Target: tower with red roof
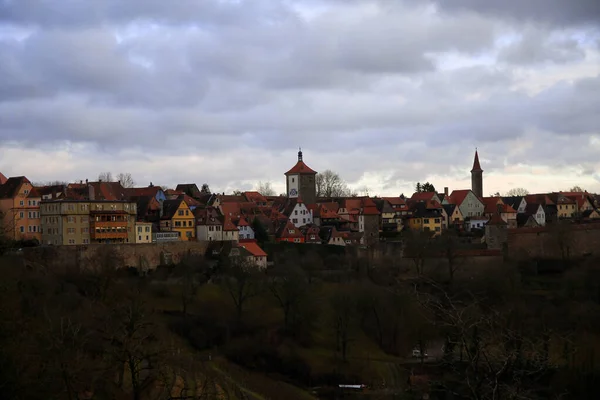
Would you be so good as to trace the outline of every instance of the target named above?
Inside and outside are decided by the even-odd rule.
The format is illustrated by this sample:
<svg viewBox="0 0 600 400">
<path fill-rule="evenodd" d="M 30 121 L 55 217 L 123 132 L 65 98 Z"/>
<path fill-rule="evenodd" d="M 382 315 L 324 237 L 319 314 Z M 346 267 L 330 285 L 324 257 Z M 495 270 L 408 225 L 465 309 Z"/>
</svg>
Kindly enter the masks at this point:
<svg viewBox="0 0 600 400">
<path fill-rule="evenodd" d="M 290 198 L 297 198 L 301 197 L 305 204 L 314 204 L 316 201 L 316 176 L 317 172 L 313 170 L 304 163 L 302 150 L 300 149 L 298 153 L 298 160 L 295 166 L 285 173 L 286 177 L 286 186 L 287 196 Z"/>
<path fill-rule="evenodd" d="M 471 184 L 473 193 L 479 198 L 483 198 L 483 171 L 480 165 L 477 148 L 476 149 L 473 166 L 471 172 Z"/>
</svg>

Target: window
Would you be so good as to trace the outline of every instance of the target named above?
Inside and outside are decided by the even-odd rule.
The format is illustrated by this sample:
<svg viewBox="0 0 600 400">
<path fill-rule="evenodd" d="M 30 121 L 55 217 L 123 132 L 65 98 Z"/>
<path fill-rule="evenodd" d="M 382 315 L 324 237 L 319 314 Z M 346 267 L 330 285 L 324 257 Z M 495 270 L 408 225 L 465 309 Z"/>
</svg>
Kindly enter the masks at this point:
<svg viewBox="0 0 600 400">
<path fill-rule="evenodd" d="M 20 226 L 20 232 L 23 233 L 25 232 L 25 230 L 24 226 Z"/>
<path fill-rule="evenodd" d="M 191 226 L 189 227 L 193 226 L 193 222 L 192 221 L 188 221 L 188 226 Z"/>
<path fill-rule="evenodd" d="M 298 223 L 298 219 L 294 218 L 293 220 L 292 218 L 292 222 L 295 223 L 293 224 Z"/>
<path fill-rule="evenodd" d="M 19 206 L 23 206 L 24 205 L 24 201 L 22 199 L 19 204 L 21 205 Z"/>
<path fill-rule="evenodd" d="M 75 228 L 68 228 L 67 232 L 69 233 L 67 234 L 75 234 Z"/>
<path fill-rule="evenodd" d="M 440 219 L 438 218 L 437 218 L 433 221 L 436 223 L 440 223 Z"/>
<path fill-rule="evenodd" d="M 150 227 L 146 226 L 148 227 L 145 227 L 145 232 L 150 232 Z"/>
<path fill-rule="evenodd" d="M 290 234 L 294 234 L 295 232 L 295 230 L 291 229 L 289 231 Z"/>
<path fill-rule="evenodd" d="M 141 241 L 142 240 L 142 236 L 138 236 L 138 240 Z"/>
<path fill-rule="evenodd" d="M 84 223 L 89 222 L 89 217 L 87 216 L 82 216 L 80 219 L 81 222 Z"/>
<path fill-rule="evenodd" d="M 28 200 L 28 206 L 31 206 L 31 200 Z"/>
<path fill-rule="evenodd" d="M 299 238 L 295 238 L 294 241 L 296 243 L 300 243 L 301 240 Z"/>
<path fill-rule="evenodd" d="M 178 210 L 178 214 L 179 216 L 183 216 L 184 215 L 184 211 L 182 210 Z"/>
<path fill-rule="evenodd" d="M 24 212 L 20 212 L 19 215 L 19 216 L 21 219 L 24 218 Z"/>
<path fill-rule="evenodd" d="M 141 233 L 142 231 L 142 227 L 138 227 L 137 229 L 138 233 Z"/>
<path fill-rule="evenodd" d="M 298 215 L 298 210 L 295 210 L 294 213 L 296 215 Z"/>
<path fill-rule="evenodd" d="M 313 234 L 311 234 L 310 237 L 311 240 L 315 240 L 316 236 Z"/>
<path fill-rule="evenodd" d="M 426 224 L 429 224 L 429 219 L 425 219 L 422 221 Z"/>
<path fill-rule="evenodd" d="M 185 215 L 188 216 L 189 216 L 189 210 L 185 210 Z"/>
<path fill-rule="evenodd" d="M 28 232 L 32 232 L 32 226 L 28 226 Z"/>
<path fill-rule="evenodd" d="M 67 219 L 68 223 L 74 223 L 75 221 L 75 217 L 71 216 L 70 215 Z"/>
<path fill-rule="evenodd" d="M 146 235 L 146 240 L 149 240 L 149 235 Z"/>
<path fill-rule="evenodd" d="M 181 225 L 181 221 L 175 221 L 175 225 L 176 227 L 180 227 Z"/>
</svg>

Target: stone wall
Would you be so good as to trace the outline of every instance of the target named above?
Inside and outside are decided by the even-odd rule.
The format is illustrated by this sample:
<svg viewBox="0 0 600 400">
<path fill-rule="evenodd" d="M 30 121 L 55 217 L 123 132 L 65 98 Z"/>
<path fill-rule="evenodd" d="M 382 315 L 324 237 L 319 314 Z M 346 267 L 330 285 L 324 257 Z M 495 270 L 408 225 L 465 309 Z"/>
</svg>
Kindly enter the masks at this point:
<svg viewBox="0 0 600 400">
<path fill-rule="evenodd" d="M 600 223 L 591 223 L 587 224 L 580 224 L 568 225 L 561 229 L 556 226 L 551 226 L 536 228 L 521 228 L 508 230 L 508 237 L 507 244 L 509 257 L 514 259 L 535 258 L 561 258 L 563 251 L 568 252 L 568 257 L 580 257 L 586 255 L 600 255 Z"/>
<path fill-rule="evenodd" d="M 187 254 L 200 254 L 204 255 L 208 246 L 208 242 L 170 242 L 157 244 L 96 244 L 76 246 L 47 246 L 27 248 L 23 248 L 23 255 L 27 261 L 44 265 L 53 270 L 62 270 L 72 268 L 79 268 L 94 267 L 97 261 L 110 256 L 119 267 L 134 267 L 144 270 L 153 269 L 164 263 L 177 263 Z"/>
</svg>

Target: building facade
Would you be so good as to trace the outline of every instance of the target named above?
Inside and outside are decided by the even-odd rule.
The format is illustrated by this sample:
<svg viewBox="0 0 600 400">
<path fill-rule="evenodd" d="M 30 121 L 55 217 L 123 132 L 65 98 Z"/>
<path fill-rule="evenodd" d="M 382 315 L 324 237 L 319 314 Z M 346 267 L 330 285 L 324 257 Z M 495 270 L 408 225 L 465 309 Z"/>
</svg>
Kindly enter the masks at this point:
<svg viewBox="0 0 600 400">
<path fill-rule="evenodd" d="M 42 226 L 41 243 L 48 245 L 81 245 L 97 243 L 135 243 L 136 229 L 135 231 L 137 213 L 136 204 L 125 201 L 98 200 L 94 201 L 84 200 L 43 200 L 40 206 L 40 218 Z"/>
<path fill-rule="evenodd" d="M 295 166 L 287 172 L 285 173 L 286 179 L 286 193 L 289 198 L 300 198 L 307 204 L 314 204 L 316 201 L 316 178 L 317 172 L 308 167 L 303 161 L 303 154 L 301 150 L 298 153 L 298 160 Z"/>
</svg>

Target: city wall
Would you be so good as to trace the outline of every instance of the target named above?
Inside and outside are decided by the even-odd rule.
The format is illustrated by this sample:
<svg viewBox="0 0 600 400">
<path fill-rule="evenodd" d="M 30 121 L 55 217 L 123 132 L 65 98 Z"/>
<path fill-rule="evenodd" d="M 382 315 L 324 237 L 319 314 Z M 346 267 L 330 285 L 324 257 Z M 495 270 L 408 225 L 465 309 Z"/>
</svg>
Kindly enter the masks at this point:
<svg viewBox="0 0 600 400">
<path fill-rule="evenodd" d="M 563 257 L 563 252 L 569 257 L 596 256 L 600 256 L 600 223 L 590 223 L 586 224 L 569 225 L 561 228 L 554 226 L 539 228 L 524 228 L 512 229 L 508 231 L 507 244 L 508 256 L 512 259 L 540 258 L 549 259 L 557 259 Z"/>
<path fill-rule="evenodd" d="M 49 269 L 57 271 L 75 268 L 98 268 L 102 262 L 109 262 L 123 267 L 133 267 L 143 270 L 153 269 L 162 264 L 177 263 L 188 254 L 195 254 L 204 255 L 208 246 L 208 242 L 172 242 L 157 244 L 117 244 L 113 245 L 97 244 L 74 246 L 48 246 L 27 248 L 23 248 L 23 256 L 29 262 L 43 265 Z"/>
</svg>

